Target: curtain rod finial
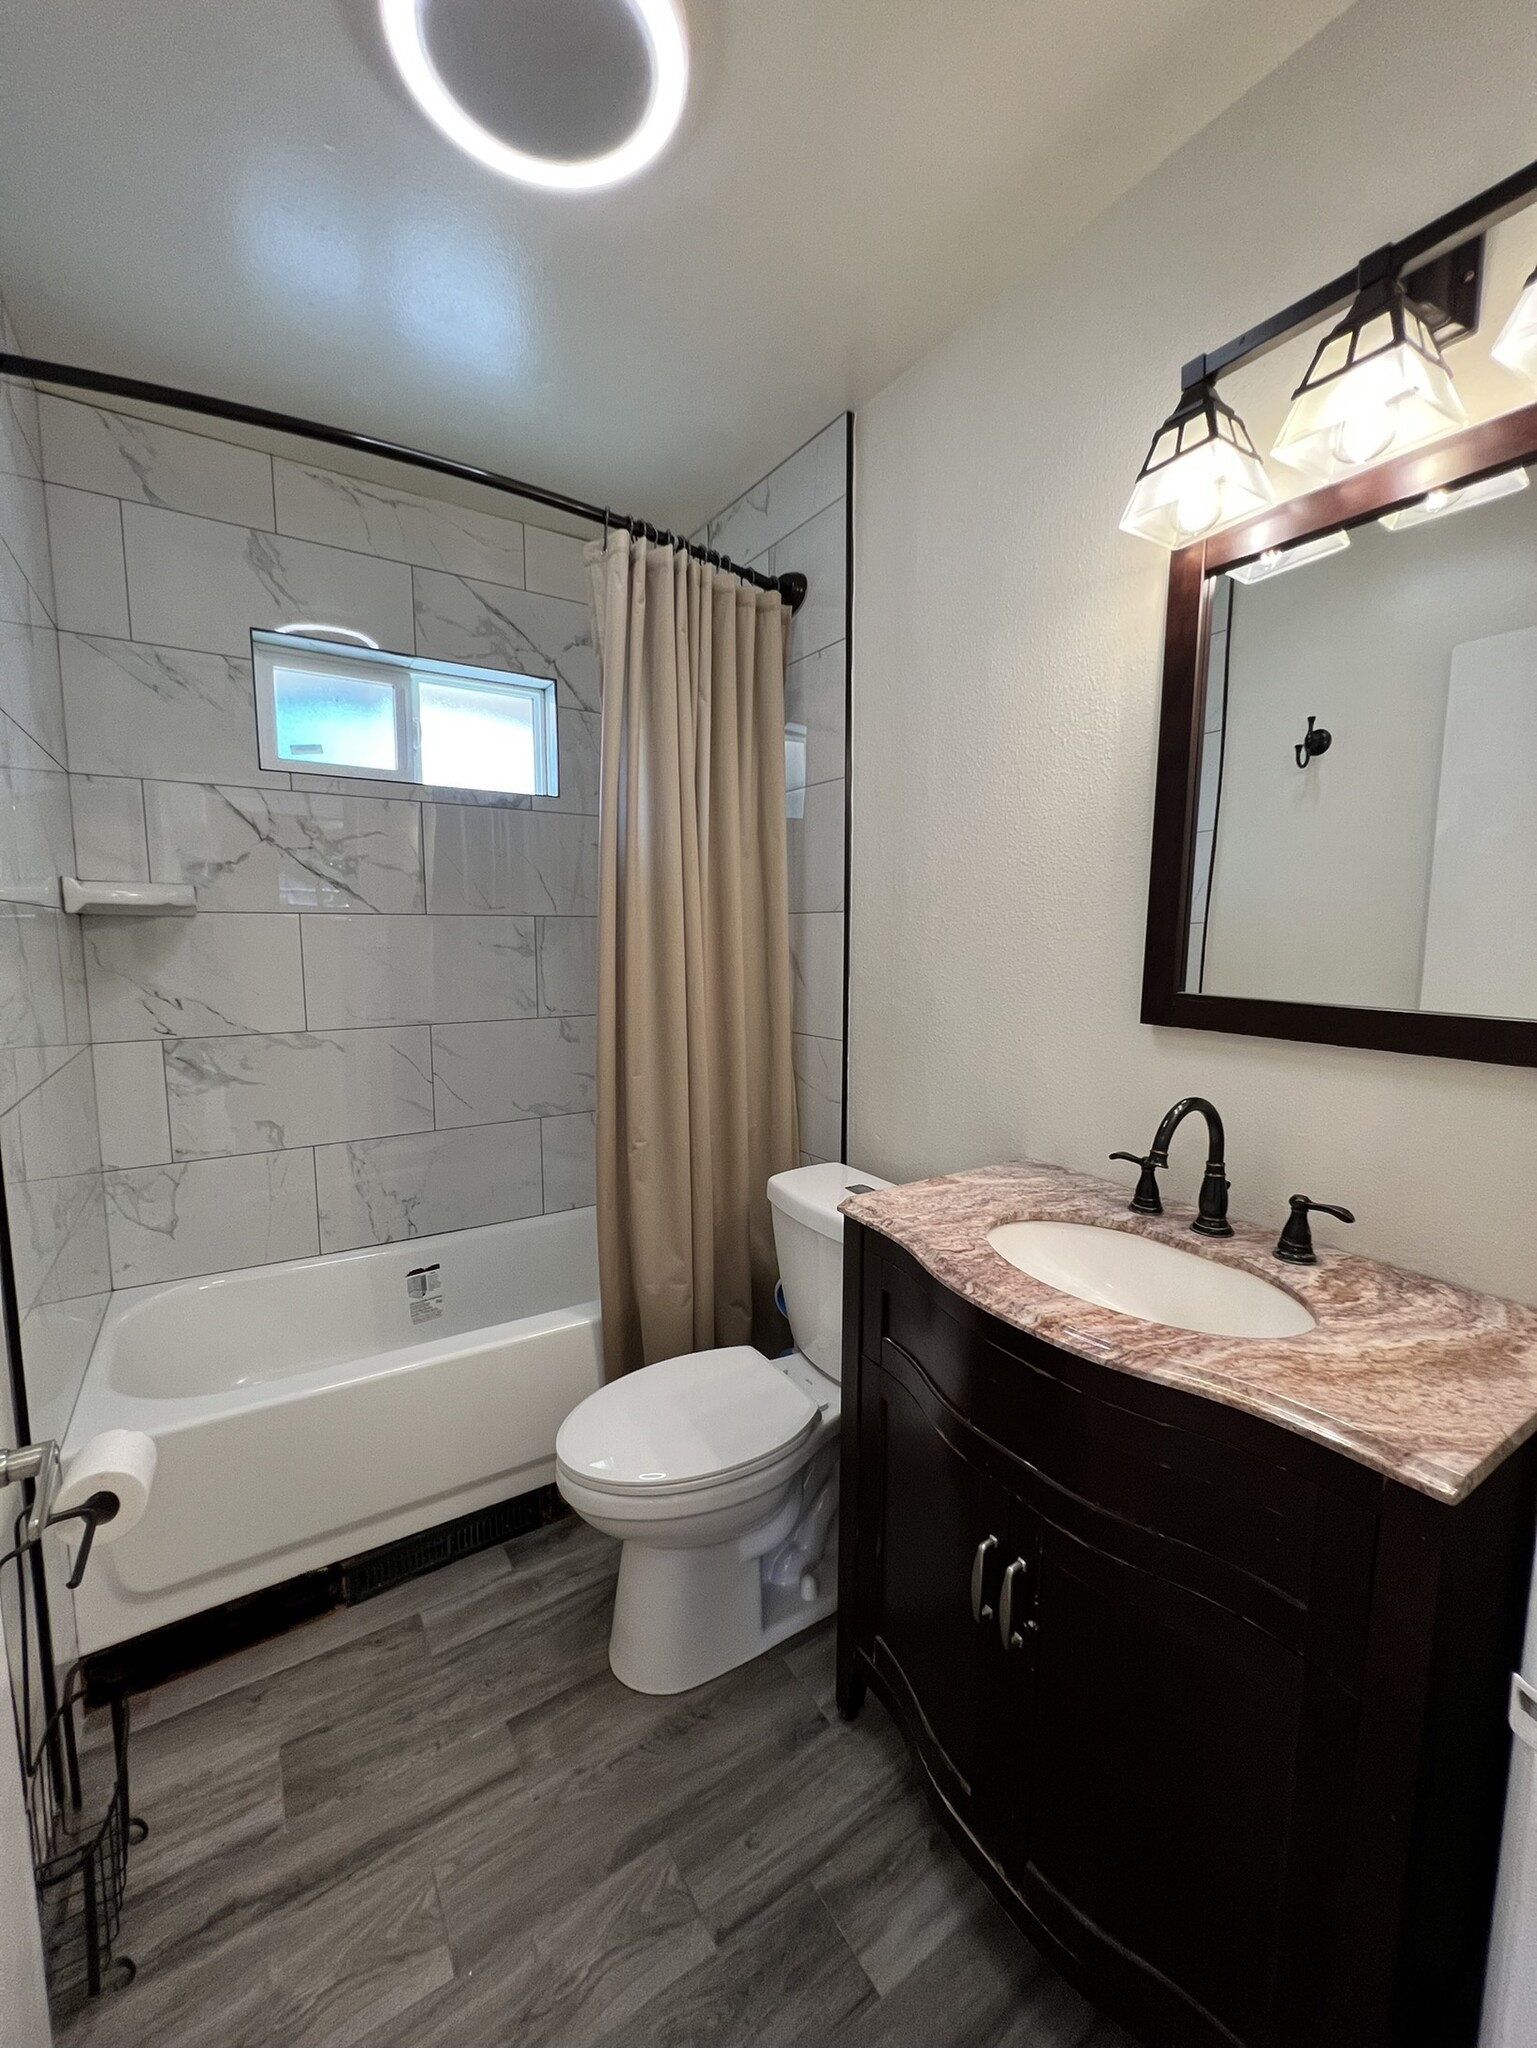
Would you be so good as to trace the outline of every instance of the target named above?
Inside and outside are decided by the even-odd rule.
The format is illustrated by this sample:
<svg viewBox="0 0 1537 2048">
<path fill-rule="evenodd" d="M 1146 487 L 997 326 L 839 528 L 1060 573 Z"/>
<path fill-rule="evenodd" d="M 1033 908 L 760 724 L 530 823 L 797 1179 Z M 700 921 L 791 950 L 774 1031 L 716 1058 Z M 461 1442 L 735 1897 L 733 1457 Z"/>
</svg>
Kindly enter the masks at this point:
<svg viewBox="0 0 1537 2048">
<path fill-rule="evenodd" d="M 808 580 L 803 572 L 785 572 L 777 577 L 778 591 L 793 613 L 799 610 L 806 598 L 808 590 Z"/>
</svg>

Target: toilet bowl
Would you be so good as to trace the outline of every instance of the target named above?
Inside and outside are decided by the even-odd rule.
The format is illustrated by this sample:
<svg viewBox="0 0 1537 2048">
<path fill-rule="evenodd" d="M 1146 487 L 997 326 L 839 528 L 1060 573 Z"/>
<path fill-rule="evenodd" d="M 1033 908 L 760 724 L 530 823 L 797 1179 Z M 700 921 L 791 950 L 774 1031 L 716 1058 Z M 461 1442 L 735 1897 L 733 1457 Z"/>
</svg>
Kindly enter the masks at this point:
<svg viewBox="0 0 1537 2048">
<path fill-rule="evenodd" d="M 664 1360 L 610 1383 L 579 1404 L 560 1427 L 556 1449 L 556 1484 L 582 1519 L 623 1542 L 608 1656 L 616 1677 L 636 1691 L 667 1695 L 704 1683 L 816 1622 L 836 1606 L 837 1439 L 840 1411 L 842 1262 L 841 1202 L 850 1190 L 887 1184 L 834 1163 L 791 1170 L 768 1182 L 784 1297 L 797 1349 L 772 1360 L 750 1346 L 723 1347 Z"/>
</svg>

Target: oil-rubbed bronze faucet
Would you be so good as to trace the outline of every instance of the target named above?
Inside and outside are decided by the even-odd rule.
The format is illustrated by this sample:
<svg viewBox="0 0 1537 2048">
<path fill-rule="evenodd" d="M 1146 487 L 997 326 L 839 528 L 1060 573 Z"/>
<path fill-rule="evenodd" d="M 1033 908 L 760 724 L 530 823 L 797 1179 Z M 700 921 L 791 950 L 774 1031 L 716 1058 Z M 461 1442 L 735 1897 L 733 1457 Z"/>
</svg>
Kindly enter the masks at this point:
<svg viewBox="0 0 1537 2048">
<path fill-rule="evenodd" d="M 1168 1166 L 1168 1148 L 1181 1122 L 1193 1112 L 1204 1116 L 1208 1131 L 1208 1156 L 1198 1199 L 1198 1214 L 1190 1227 L 1197 1233 L 1218 1238 L 1234 1235 L 1227 1217 L 1229 1183 L 1225 1174 L 1225 1136 L 1222 1120 L 1214 1105 L 1203 1097 L 1186 1097 L 1177 1102 L 1162 1120 L 1147 1156 L 1121 1152 L 1111 1153 L 1110 1158 L 1130 1161 L 1141 1169 L 1138 1185 L 1129 1207 L 1138 1214 L 1162 1214 L 1162 1205 L 1155 1172 Z"/>
</svg>

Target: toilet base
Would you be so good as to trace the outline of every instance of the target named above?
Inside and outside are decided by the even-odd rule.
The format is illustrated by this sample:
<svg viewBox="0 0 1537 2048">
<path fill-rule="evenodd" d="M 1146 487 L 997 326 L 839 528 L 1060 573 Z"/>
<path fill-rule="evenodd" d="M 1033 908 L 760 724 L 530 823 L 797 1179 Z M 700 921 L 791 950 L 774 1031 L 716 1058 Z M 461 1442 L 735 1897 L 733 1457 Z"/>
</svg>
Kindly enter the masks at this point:
<svg viewBox="0 0 1537 2048">
<path fill-rule="evenodd" d="M 636 1692 L 655 1695 L 676 1694 L 704 1684 L 798 1634 L 835 1611 L 837 1600 L 837 1530 L 835 1522 L 815 1571 L 816 1597 L 804 1600 L 799 1586 L 784 1588 L 764 1583 L 762 1555 L 743 1556 L 751 1538 L 698 1548 L 668 1548 L 627 1540 L 622 1549 L 609 1651 L 609 1665 L 620 1682 Z"/>
</svg>

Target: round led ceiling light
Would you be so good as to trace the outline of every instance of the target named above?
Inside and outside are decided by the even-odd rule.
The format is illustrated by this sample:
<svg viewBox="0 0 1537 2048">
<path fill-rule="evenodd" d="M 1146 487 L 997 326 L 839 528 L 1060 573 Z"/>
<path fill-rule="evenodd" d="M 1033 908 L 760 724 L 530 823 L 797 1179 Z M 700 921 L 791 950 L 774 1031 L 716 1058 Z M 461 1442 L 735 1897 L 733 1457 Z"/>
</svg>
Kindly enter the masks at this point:
<svg viewBox="0 0 1537 2048">
<path fill-rule="evenodd" d="M 381 21 L 392 57 L 418 106 L 448 139 L 491 170 L 522 183 L 553 190 L 592 191 L 632 178 L 657 158 L 677 128 L 687 95 L 688 51 L 682 16 L 674 0 L 380 0 Z"/>
</svg>

